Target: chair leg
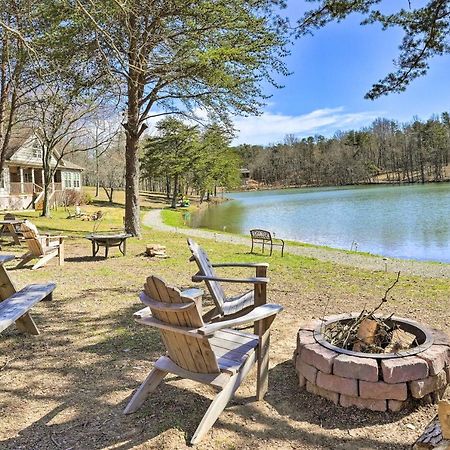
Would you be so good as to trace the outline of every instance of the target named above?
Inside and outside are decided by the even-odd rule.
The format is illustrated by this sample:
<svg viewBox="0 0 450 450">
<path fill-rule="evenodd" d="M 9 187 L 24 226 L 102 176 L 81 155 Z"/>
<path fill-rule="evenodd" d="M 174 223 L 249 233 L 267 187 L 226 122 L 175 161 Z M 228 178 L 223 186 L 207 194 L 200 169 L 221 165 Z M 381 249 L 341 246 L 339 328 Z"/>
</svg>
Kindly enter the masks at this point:
<svg viewBox="0 0 450 450">
<path fill-rule="evenodd" d="M 124 414 L 128 414 L 133 413 L 140 408 L 148 396 L 150 394 L 154 391 L 166 375 L 168 372 L 161 370 L 157 368 L 154 368 L 147 377 L 145 381 L 141 385 L 135 393 L 130 401 L 124 410 Z"/>
<path fill-rule="evenodd" d="M 191 444 L 195 444 L 199 442 L 213 425 L 225 407 L 256 362 L 257 355 L 253 352 L 241 367 L 240 371 L 231 377 L 221 392 L 217 394 L 204 416 L 193 436 L 191 440 Z"/>
<path fill-rule="evenodd" d="M 32 270 L 35 270 L 43 266 L 54 257 L 57 256 L 58 252 L 59 251 L 54 251 L 46 255 L 39 259 L 36 263 L 32 268 Z"/>
<path fill-rule="evenodd" d="M 34 335 L 39 335 L 40 333 L 33 319 L 29 313 L 28 312 L 24 314 L 24 315 L 17 319 L 16 324 L 18 330 L 22 332 L 28 333 Z"/>
<path fill-rule="evenodd" d="M 268 380 L 269 358 L 269 348 L 270 334 L 267 330 L 260 338 L 260 343 L 258 348 L 258 352 L 257 377 L 257 392 L 256 397 L 258 401 L 262 401 L 268 389 Z"/>
<path fill-rule="evenodd" d="M 192 445 L 196 444 L 201 441 L 201 440 L 214 424 L 234 394 L 241 381 L 241 377 L 239 377 L 239 372 L 231 377 L 229 381 L 222 391 L 217 394 L 202 419 L 191 440 Z"/>
<path fill-rule="evenodd" d="M 61 242 L 58 248 L 58 254 L 59 264 L 60 266 L 64 265 L 64 242 Z"/>
<path fill-rule="evenodd" d="M 29 252 L 25 254 L 22 257 L 21 261 L 15 267 L 16 269 L 22 267 L 30 261 L 34 259 L 34 255 L 31 253 Z"/>
</svg>

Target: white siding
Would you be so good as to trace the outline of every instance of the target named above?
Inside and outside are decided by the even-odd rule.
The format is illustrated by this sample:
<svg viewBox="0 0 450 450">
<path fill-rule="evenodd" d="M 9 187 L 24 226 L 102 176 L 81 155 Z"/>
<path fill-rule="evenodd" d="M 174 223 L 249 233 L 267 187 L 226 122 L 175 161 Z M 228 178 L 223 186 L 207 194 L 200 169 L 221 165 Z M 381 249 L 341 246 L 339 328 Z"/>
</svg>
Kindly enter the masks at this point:
<svg viewBox="0 0 450 450">
<path fill-rule="evenodd" d="M 9 185 L 10 181 L 9 174 L 9 169 L 10 168 L 6 167 L 3 170 L 3 172 L 0 177 L 0 194 L 8 194 L 9 192 Z"/>
<path fill-rule="evenodd" d="M 27 164 L 38 165 L 42 166 L 42 155 L 40 154 L 36 144 L 38 141 L 36 137 L 30 137 L 22 146 L 21 148 L 17 150 L 15 154 L 11 157 L 10 161 L 20 163 Z M 51 164 L 52 166 L 56 164 L 56 159 L 52 156 Z"/>
</svg>

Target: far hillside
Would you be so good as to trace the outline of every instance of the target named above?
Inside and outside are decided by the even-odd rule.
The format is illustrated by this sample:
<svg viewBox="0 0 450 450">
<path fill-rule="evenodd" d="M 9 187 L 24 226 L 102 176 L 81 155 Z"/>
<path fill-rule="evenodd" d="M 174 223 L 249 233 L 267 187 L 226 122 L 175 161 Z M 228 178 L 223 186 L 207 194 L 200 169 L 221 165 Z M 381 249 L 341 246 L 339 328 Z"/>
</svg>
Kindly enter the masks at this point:
<svg viewBox="0 0 450 450">
<path fill-rule="evenodd" d="M 284 142 L 267 146 L 241 145 L 238 150 L 246 168 L 250 170 L 250 179 L 259 184 L 273 186 L 305 186 L 340 185 L 387 182 L 392 183 L 416 183 L 450 181 L 450 115 L 444 112 L 440 117 L 434 117 L 426 121 L 415 120 L 404 125 L 388 119 L 377 119 L 370 127 L 355 131 L 339 132 L 329 139 L 319 135 L 302 139 L 287 135 Z"/>
</svg>

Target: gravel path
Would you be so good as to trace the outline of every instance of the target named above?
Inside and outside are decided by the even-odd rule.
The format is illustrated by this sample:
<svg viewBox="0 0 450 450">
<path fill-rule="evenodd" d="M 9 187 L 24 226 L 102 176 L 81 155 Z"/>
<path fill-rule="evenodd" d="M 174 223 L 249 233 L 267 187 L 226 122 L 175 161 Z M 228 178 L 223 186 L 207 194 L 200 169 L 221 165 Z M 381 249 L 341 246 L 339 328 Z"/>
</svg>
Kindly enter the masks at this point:
<svg viewBox="0 0 450 450">
<path fill-rule="evenodd" d="M 372 256 L 353 254 L 338 250 L 331 250 L 321 247 L 302 247 L 287 245 L 285 248 L 285 252 L 297 255 L 312 257 L 317 259 L 360 268 L 370 270 L 385 270 L 386 266 L 389 272 L 396 272 L 401 271 L 402 274 L 408 274 L 436 278 L 450 278 L 450 264 L 424 262 L 412 260 L 390 259 L 386 260 L 379 256 Z M 193 237 L 198 237 L 237 244 L 243 244 L 251 246 L 251 239 L 236 235 L 214 232 L 201 229 L 181 228 L 177 228 L 169 226 L 163 223 L 160 209 L 155 209 L 146 214 L 143 220 L 144 225 L 163 231 L 171 232 L 175 232 Z"/>
</svg>

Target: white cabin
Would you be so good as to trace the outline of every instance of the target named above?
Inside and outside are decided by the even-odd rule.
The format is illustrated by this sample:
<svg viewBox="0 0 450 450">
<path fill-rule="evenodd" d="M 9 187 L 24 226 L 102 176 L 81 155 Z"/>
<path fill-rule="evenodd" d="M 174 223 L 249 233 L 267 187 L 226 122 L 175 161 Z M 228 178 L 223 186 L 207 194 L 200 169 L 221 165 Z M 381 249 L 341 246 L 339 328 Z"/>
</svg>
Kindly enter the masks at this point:
<svg viewBox="0 0 450 450">
<path fill-rule="evenodd" d="M 42 159 L 42 149 L 35 133 L 30 130 L 20 130 L 11 137 L 7 151 L 3 171 L 0 175 L 0 209 L 7 210 L 16 210 L 32 208 L 39 204 L 43 194 L 43 183 L 44 173 Z M 57 198 L 61 198 L 64 190 L 69 189 L 81 190 L 82 184 L 82 174 L 83 168 L 62 158 L 54 175 L 50 188 L 51 198 L 53 204 Z M 56 160 L 52 155 L 52 165 L 56 165 Z"/>
</svg>

